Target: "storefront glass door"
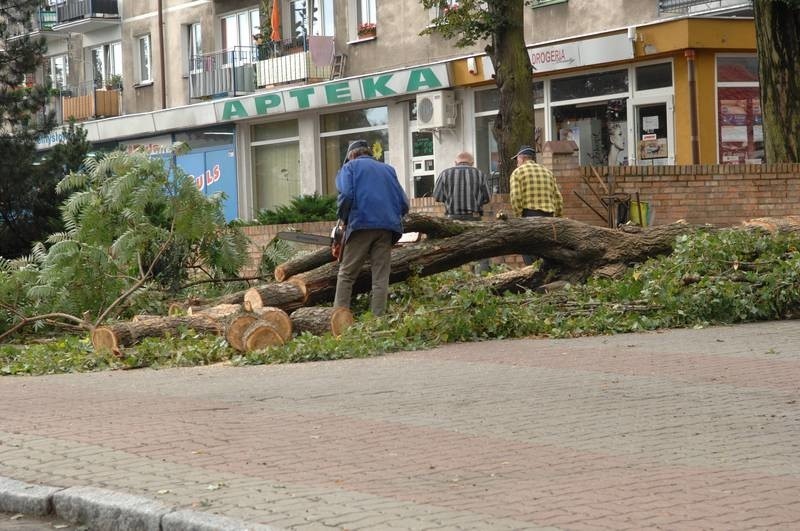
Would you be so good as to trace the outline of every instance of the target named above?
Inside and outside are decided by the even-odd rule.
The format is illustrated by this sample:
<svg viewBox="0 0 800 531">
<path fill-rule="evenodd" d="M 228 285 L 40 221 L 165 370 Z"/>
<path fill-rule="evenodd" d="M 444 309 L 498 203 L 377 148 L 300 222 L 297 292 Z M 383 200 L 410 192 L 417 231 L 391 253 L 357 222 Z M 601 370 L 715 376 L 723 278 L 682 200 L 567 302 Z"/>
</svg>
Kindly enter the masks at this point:
<svg viewBox="0 0 800 531">
<path fill-rule="evenodd" d="M 669 165 L 674 164 L 675 157 L 672 97 L 660 97 L 658 98 L 635 98 L 630 100 L 629 104 L 631 109 L 630 113 L 634 118 L 629 128 L 629 136 L 633 141 L 629 151 L 632 164 L 639 165 Z"/>
</svg>

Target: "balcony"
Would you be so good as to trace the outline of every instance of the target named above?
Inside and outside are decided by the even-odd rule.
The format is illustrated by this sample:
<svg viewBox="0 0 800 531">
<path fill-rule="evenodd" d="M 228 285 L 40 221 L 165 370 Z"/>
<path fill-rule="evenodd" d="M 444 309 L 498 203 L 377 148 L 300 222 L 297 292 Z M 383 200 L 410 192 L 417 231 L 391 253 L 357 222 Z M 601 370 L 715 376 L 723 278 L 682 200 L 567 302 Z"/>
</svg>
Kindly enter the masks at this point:
<svg viewBox="0 0 800 531">
<path fill-rule="evenodd" d="M 97 88 L 94 82 L 89 81 L 78 85 L 65 87 L 61 90 L 60 97 L 61 119 L 64 123 L 71 119 L 78 121 L 83 121 L 96 118 L 118 116 L 120 115 L 120 103 L 121 89 L 112 87 Z M 59 107 L 58 103 L 54 103 L 54 108 Z"/>
<path fill-rule="evenodd" d="M 21 25 L 12 25 L 9 29 L 9 35 L 10 39 L 18 38 L 24 35 L 30 35 L 36 37 L 42 36 L 48 38 L 60 35 L 52 30 L 57 21 L 57 14 L 54 8 L 40 8 L 32 20 L 30 27 L 27 28 Z"/>
<path fill-rule="evenodd" d="M 752 0 L 659 0 L 659 15 L 701 15 L 753 17 L 753 11 Z"/>
<path fill-rule="evenodd" d="M 333 58 L 333 39 L 329 37 L 312 38 L 307 42 L 311 49 L 307 50 L 302 41 L 293 40 L 264 44 L 257 46 L 244 46 L 192 57 L 191 61 L 192 69 L 190 73 L 190 96 L 194 99 L 216 98 L 254 93 L 257 89 L 285 85 L 311 83 L 331 78 Z"/>
<path fill-rule="evenodd" d="M 57 23 L 53 28 L 57 30 L 67 30 L 74 32 L 86 33 L 112 25 L 120 24 L 119 10 L 117 0 L 67 0 L 56 6 L 57 12 Z"/>
</svg>

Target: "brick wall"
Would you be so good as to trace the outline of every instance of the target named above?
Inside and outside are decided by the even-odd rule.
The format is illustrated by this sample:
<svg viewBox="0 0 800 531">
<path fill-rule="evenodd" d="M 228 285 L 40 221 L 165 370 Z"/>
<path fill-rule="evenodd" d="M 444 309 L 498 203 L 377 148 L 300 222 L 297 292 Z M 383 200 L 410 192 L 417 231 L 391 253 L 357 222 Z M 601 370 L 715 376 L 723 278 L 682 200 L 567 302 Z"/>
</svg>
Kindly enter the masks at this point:
<svg viewBox="0 0 800 531">
<path fill-rule="evenodd" d="M 600 199 L 615 194 L 629 194 L 635 201 L 637 191 L 640 201 L 650 204 L 653 225 L 673 223 L 681 218 L 691 223 L 731 226 L 756 217 L 793 215 L 800 214 L 800 164 L 663 166 L 654 167 L 642 166 L 600 168 L 580 167 L 574 142 L 555 141 L 546 143 L 538 161 L 553 170 L 564 198 L 564 216 L 593 225 L 606 226 L 606 222 L 577 196 L 575 192 L 601 214 L 607 217 L 608 213 Z M 244 227 L 245 234 L 251 239 L 250 261 L 243 274 L 254 273 L 260 260 L 262 250 L 279 231 L 294 229 L 328 236 L 335 221 L 298 224 Z M 427 197 L 411 199 L 411 211 L 438 216 L 444 216 L 444 206 Z M 495 194 L 484 210 L 484 220 L 492 221 L 499 210 L 511 213 L 508 194 Z M 515 255 L 493 259 L 493 263 L 506 263 L 514 267 L 522 265 L 521 257 Z M 319 247 L 303 246 L 312 250 Z"/>
</svg>

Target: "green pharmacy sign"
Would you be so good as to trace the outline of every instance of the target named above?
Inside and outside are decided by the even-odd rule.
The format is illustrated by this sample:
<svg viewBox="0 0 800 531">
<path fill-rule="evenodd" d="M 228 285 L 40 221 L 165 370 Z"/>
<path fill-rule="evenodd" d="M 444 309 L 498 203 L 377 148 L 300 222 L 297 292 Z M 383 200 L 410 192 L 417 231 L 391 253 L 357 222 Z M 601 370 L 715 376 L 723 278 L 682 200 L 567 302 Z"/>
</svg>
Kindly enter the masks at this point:
<svg viewBox="0 0 800 531">
<path fill-rule="evenodd" d="M 321 84 L 296 87 L 278 92 L 265 92 L 215 103 L 214 108 L 218 122 L 233 121 L 256 117 L 320 108 L 356 102 L 364 102 L 401 95 L 450 87 L 447 64 L 438 64 L 350 79 L 337 80 Z"/>
</svg>

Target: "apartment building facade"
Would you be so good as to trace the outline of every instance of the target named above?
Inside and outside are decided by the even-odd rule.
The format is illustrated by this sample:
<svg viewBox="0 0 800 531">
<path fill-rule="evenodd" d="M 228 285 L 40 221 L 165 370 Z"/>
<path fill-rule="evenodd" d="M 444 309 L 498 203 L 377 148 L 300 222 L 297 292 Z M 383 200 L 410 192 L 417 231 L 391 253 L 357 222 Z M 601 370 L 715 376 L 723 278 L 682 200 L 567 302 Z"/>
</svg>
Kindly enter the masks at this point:
<svg viewBox="0 0 800 531">
<path fill-rule="evenodd" d="M 349 139 L 367 138 L 378 158 L 394 165 L 409 196 L 424 196 L 431 192 L 435 176 L 462 150 L 474 151 L 478 166 L 494 177 L 497 169 L 497 146 L 490 129 L 498 108 L 492 65 L 479 45 L 461 50 L 436 35 L 420 36 L 437 12 L 423 9 L 417 0 L 278 0 L 262 4 L 245 0 L 63 0 L 53 2 L 57 21 L 46 32 L 49 46 L 48 76 L 66 88 L 59 104 L 64 120 L 73 109 L 71 86 L 87 86 L 91 104 L 80 118 L 98 149 L 143 147 L 155 156 L 164 154 L 174 141 L 186 141 L 193 150 L 176 161 L 206 193 L 224 192 L 226 217 L 251 219 L 258 210 L 283 204 L 300 193 L 335 193 L 334 179 Z M 754 29 L 749 1 L 540 0 L 525 13 L 526 40 L 533 66 L 536 145 L 549 140 L 575 140 L 583 165 L 641 165 L 760 162 L 763 153 Z M 60 140 L 58 131 L 39 142 L 43 150 Z M 117 101 L 117 108 L 101 105 L 106 99 Z M 456 1 L 441 4 L 457 8 Z"/>
</svg>

